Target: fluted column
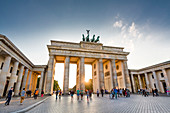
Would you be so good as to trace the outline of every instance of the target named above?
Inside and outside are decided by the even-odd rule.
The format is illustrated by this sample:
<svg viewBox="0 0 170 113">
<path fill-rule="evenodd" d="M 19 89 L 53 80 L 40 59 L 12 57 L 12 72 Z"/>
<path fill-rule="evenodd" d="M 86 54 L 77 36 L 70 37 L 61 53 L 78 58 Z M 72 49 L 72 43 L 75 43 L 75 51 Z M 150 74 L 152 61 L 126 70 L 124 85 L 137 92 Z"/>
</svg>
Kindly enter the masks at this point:
<svg viewBox="0 0 170 113">
<path fill-rule="evenodd" d="M 21 86 L 22 77 L 24 69 L 24 68 L 23 64 L 20 68 L 19 72 L 18 77 L 15 88 L 14 95 L 17 96 L 19 95 L 20 86 Z"/>
<path fill-rule="evenodd" d="M 160 93 L 160 91 L 158 81 L 155 71 L 152 71 L 154 78 L 156 86 L 156 87 Z"/>
<path fill-rule="evenodd" d="M 140 88 L 140 89 L 144 88 L 142 86 L 141 78 L 139 74 L 138 73 L 138 77 Z"/>
<path fill-rule="evenodd" d="M 44 76 L 44 72 L 42 70 L 41 75 L 41 76 L 39 84 L 39 93 L 40 91 L 39 96 L 41 93 L 43 82 Z"/>
<path fill-rule="evenodd" d="M 24 88 L 25 88 L 26 84 L 27 77 L 28 73 L 28 69 L 25 69 L 24 77 L 23 80 L 21 90 Z"/>
<path fill-rule="evenodd" d="M 126 87 L 126 82 L 125 78 L 124 65 L 122 60 L 121 62 L 122 74 L 123 86 L 125 89 Z"/>
<path fill-rule="evenodd" d="M 84 57 L 81 57 L 80 60 L 80 68 L 79 66 L 80 72 L 79 70 L 80 74 L 79 73 L 80 76 L 80 90 L 81 88 L 84 92 L 85 88 L 85 70 L 84 61 Z"/>
<path fill-rule="evenodd" d="M 100 89 L 104 89 L 105 88 L 104 85 L 104 74 L 103 67 L 103 63 L 102 59 L 99 59 L 99 64 L 98 62 L 99 66 L 98 65 L 99 69 L 99 77 L 100 85 Z"/>
<path fill-rule="evenodd" d="M 0 97 L 4 96 L 3 95 L 4 90 L 6 81 L 7 73 L 8 75 L 9 66 L 11 61 L 11 57 L 10 56 L 6 56 L 5 58 L 4 65 L 1 71 L 0 76 Z"/>
<path fill-rule="evenodd" d="M 46 86 L 46 93 L 51 95 L 53 92 L 53 88 L 54 76 L 55 70 L 54 72 L 55 68 L 55 60 L 54 56 L 50 56 L 49 58 L 48 65 L 47 75 Z"/>
<path fill-rule="evenodd" d="M 136 90 L 134 78 L 133 74 L 131 74 L 131 77 L 133 88 L 134 93 L 136 93 Z"/>
<path fill-rule="evenodd" d="M 10 78 L 7 90 L 7 93 L 9 89 L 10 91 L 10 88 L 14 86 L 14 83 L 16 79 L 16 75 L 19 63 L 17 60 L 14 64 L 12 72 Z"/>
<path fill-rule="evenodd" d="M 170 85 L 170 83 L 169 83 L 167 74 L 165 69 L 162 69 L 162 70 L 164 77 L 166 85 L 168 88 Z"/>
<path fill-rule="evenodd" d="M 131 86 L 131 84 L 129 74 L 127 63 L 127 61 L 123 61 L 124 67 L 125 78 L 126 88 L 127 88 L 131 91 L 132 91 Z"/>
<path fill-rule="evenodd" d="M 31 72 L 30 70 L 29 75 L 27 86 L 27 90 L 30 90 L 31 79 L 32 75 L 32 70 Z"/>
<path fill-rule="evenodd" d="M 147 73 L 145 73 L 145 77 L 147 89 L 151 87 L 149 87 L 149 82 Z"/>
<path fill-rule="evenodd" d="M 67 55 L 65 59 L 64 70 L 64 78 L 63 83 L 64 81 L 63 86 L 63 92 L 64 94 L 68 94 L 69 92 L 69 71 L 70 57 L 68 56 Z"/>
<path fill-rule="evenodd" d="M 116 67 L 115 60 L 111 60 L 111 65 L 112 73 L 113 83 L 113 87 L 118 87 L 117 76 Z"/>
</svg>

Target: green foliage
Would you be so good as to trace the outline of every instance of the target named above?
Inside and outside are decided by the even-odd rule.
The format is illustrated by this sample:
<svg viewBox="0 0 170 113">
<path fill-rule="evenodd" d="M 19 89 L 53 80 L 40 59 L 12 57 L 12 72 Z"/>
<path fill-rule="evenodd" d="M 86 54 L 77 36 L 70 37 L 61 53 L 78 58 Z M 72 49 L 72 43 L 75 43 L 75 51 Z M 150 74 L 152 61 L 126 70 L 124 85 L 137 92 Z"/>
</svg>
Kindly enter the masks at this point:
<svg viewBox="0 0 170 113">
<path fill-rule="evenodd" d="M 53 91 L 60 90 L 60 85 L 59 87 L 58 81 L 54 80 L 54 82 Z"/>
<path fill-rule="evenodd" d="M 91 79 L 90 78 L 88 82 L 85 82 L 85 89 L 90 90 L 94 91 L 93 90 L 93 80 Z"/>
</svg>

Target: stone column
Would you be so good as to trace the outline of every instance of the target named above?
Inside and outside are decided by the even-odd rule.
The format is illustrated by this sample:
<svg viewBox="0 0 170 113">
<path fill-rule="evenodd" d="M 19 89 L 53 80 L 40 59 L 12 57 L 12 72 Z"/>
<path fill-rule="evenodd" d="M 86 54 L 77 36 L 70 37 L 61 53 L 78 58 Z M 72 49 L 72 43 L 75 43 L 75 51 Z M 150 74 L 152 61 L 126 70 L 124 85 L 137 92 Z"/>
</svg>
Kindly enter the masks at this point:
<svg viewBox="0 0 170 113">
<path fill-rule="evenodd" d="M 147 89 L 151 88 L 149 86 L 149 82 L 147 73 L 145 73 L 145 77 Z"/>
<path fill-rule="evenodd" d="M 169 88 L 170 84 L 168 80 L 168 76 L 165 69 L 162 69 L 162 70 L 164 77 L 167 88 L 168 86 Z"/>
<path fill-rule="evenodd" d="M 19 96 L 19 92 L 21 84 L 23 74 L 24 68 L 24 66 L 22 65 L 19 71 L 18 77 L 15 88 L 14 94 L 15 96 Z"/>
<path fill-rule="evenodd" d="M 7 93 L 10 89 L 10 88 L 14 86 L 14 83 L 16 79 L 16 75 L 19 63 L 17 60 L 14 64 L 12 72 L 10 78 L 7 90 Z"/>
<path fill-rule="evenodd" d="M 52 93 L 53 95 L 53 84 L 54 78 L 54 74 L 55 70 L 54 72 L 55 68 L 55 60 L 54 56 L 50 56 L 49 58 L 48 65 L 47 75 L 46 86 L 46 93 L 51 95 Z"/>
<path fill-rule="evenodd" d="M 133 88 L 134 93 L 136 93 L 136 90 L 134 78 L 133 74 L 131 74 L 131 77 Z"/>
<path fill-rule="evenodd" d="M 125 74 L 124 69 L 124 65 L 122 60 L 121 63 L 122 73 L 123 85 L 125 89 L 126 87 Z"/>
<path fill-rule="evenodd" d="M 113 87 L 118 87 L 117 77 L 116 66 L 114 58 L 112 61 L 111 59 L 111 66 L 112 72 L 113 84 L 114 84 Z"/>
<path fill-rule="evenodd" d="M 152 71 L 156 85 L 156 87 L 160 93 L 160 91 L 158 81 L 155 71 Z"/>
<path fill-rule="evenodd" d="M 4 90 L 6 81 L 7 73 L 8 75 L 9 66 L 11 61 L 11 57 L 10 56 L 6 56 L 5 58 L 4 65 L 1 71 L 0 76 L 0 97 L 4 96 L 3 95 Z"/>
<path fill-rule="evenodd" d="M 27 77 L 28 73 L 28 69 L 26 67 L 25 72 L 22 85 L 21 90 L 24 88 L 25 88 L 26 84 Z"/>
<path fill-rule="evenodd" d="M 85 90 L 85 70 L 84 61 L 84 57 L 81 57 L 80 60 L 80 66 L 79 71 L 80 69 L 79 73 L 80 72 L 79 74 L 80 78 L 80 90 L 86 91 Z"/>
<path fill-rule="evenodd" d="M 127 61 L 123 61 L 124 67 L 125 78 L 126 88 L 127 88 L 131 91 L 132 91 L 131 86 L 131 84 L 129 74 L 127 63 Z"/>
<path fill-rule="evenodd" d="M 143 88 L 142 85 L 141 79 L 139 74 L 138 73 L 138 77 L 140 88 L 141 90 Z"/>
<path fill-rule="evenodd" d="M 47 70 L 45 73 L 43 86 L 44 93 L 47 93 L 45 92 L 46 86 L 47 74 Z"/>
<path fill-rule="evenodd" d="M 69 71 L 70 57 L 68 56 L 66 56 L 65 60 L 64 69 L 64 73 L 63 86 L 63 92 L 64 94 L 68 94 L 69 92 Z"/>
<path fill-rule="evenodd" d="M 99 77 L 100 85 L 100 89 L 98 90 L 103 89 L 104 90 L 105 89 L 104 84 L 104 74 L 103 67 L 103 63 L 102 59 L 99 59 L 99 64 L 98 62 L 99 66 L 98 65 L 99 69 Z"/>
<path fill-rule="evenodd" d="M 30 70 L 29 75 L 27 86 L 27 90 L 30 90 L 31 79 L 32 75 L 32 70 L 31 72 Z"/>
<path fill-rule="evenodd" d="M 44 72 L 42 70 L 41 75 L 41 76 L 39 84 L 39 95 L 41 95 L 41 93 L 43 82 L 44 76 Z"/>
</svg>

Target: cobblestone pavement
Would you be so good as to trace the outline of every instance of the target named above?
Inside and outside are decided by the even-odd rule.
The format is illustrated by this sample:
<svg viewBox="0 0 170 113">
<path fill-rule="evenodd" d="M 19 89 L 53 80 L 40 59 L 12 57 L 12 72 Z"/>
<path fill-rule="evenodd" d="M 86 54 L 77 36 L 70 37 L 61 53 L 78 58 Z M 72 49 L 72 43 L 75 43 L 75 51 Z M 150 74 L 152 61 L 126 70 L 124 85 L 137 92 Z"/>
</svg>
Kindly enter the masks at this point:
<svg viewBox="0 0 170 113">
<path fill-rule="evenodd" d="M 96 95 L 93 95 L 93 98 L 88 103 L 85 95 L 84 100 L 80 101 L 82 100 L 77 101 L 76 99 L 76 95 L 74 95 L 74 99 L 72 101 L 70 96 L 65 96 L 63 97 L 59 100 L 55 100 L 55 95 L 53 95 L 47 100 L 41 104 L 27 112 L 30 113 L 170 113 L 170 97 L 153 97 L 151 96 L 147 97 L 143 97 L 140 95 L 131 95 L 131 97 L 129 98 L 122 97 L 115 100 L 109 99 L 109 95 L 105 95 L 102 99 L 102 97 L 97 98 Z"/>
<path fill-rule="evenodd" d="M 45 99 L 43 98 L 47 98 L 45 96 L 43 97 L 39 97 L 37 98 L 39 99 L 35 100 L 32 98 L 26 98 L 23 103 L 23 105 L 20 105 L 20 97 L 13 97 L 11 101 L 9 106 L 6 106 L 4 105 L 5 101 L 6 100 L 2 99 L 0 101 L 0 113 L 8 113 L 20 110 L 25 108 L 39 101 Z"/>
</svg>

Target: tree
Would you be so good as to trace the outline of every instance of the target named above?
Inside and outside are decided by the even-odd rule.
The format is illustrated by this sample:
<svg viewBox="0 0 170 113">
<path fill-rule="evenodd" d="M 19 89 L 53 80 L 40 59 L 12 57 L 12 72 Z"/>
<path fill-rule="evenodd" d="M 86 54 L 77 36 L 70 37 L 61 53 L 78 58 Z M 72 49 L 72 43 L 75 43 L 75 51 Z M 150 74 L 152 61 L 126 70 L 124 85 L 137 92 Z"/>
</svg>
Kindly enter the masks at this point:
<svg viewBox="0 0 170 113">
<path fill-rule="evenodd" d="M 59 87 L 58 81 L 54 80 L 54 82 L 53 91 L 60 90 L 60 85 Z"/>
<path fill-rule="evenodd" d="M 93 91 L 93 80 L 91 79 L 90 78 L 88 82 L 85 82 L 85 89 Z"/>
</svg>

